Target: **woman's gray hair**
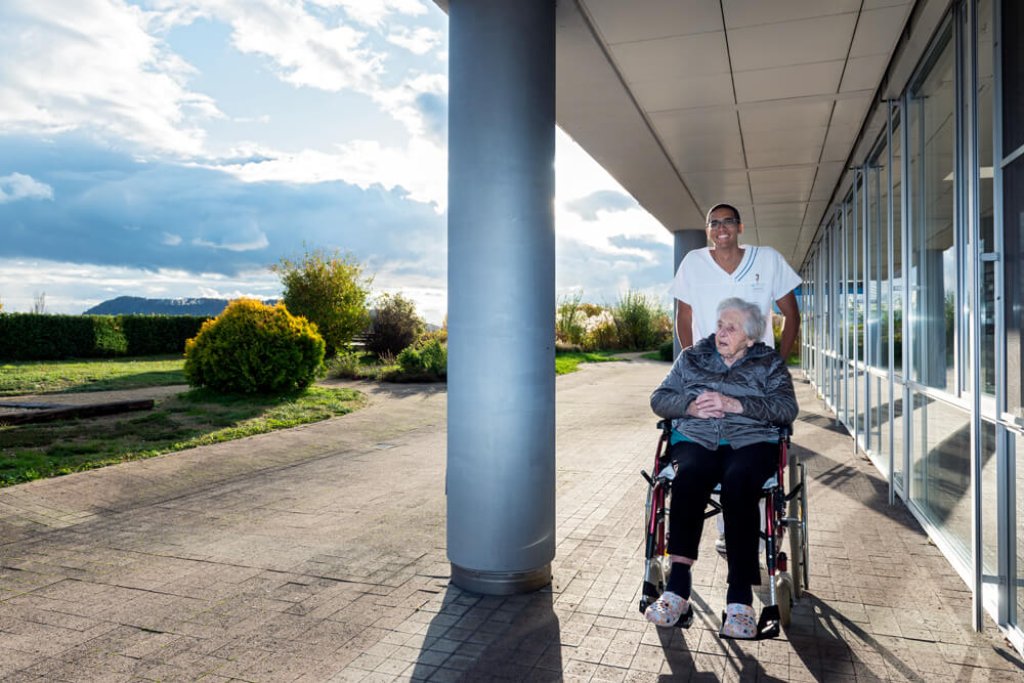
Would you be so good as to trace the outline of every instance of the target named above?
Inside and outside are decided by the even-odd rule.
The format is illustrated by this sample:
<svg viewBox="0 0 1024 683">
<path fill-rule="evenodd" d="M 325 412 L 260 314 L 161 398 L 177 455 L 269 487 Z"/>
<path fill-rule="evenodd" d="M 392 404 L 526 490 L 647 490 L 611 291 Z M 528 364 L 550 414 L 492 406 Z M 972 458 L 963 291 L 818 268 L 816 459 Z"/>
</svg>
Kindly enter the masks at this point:
<svg viewBox="0 0 1024 683">
<path fill-rule="evenodd" d="M 723 300 L 718 304 L 717 313 L 719 319 L 723 311 L 730 309 L 740 312 L 745 318 L 743 327 L 748 339 L 761 342 L 766 326 L 766 320 L 759 306 L 737 297 L 731 297 Z"/>
</svg>

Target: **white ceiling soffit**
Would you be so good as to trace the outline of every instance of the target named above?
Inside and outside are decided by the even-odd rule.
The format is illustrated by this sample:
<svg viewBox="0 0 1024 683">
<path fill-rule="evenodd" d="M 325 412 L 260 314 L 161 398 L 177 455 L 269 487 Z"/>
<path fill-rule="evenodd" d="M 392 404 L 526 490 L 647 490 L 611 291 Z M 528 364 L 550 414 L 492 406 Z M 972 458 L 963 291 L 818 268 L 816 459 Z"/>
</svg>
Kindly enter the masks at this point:
<svg viewBox="0 0 1024 683">
<path fill-rule="evenodd" d="M 557 123 L 622 184 L 668 230 L 702 228 L 704 212 L 715 202 L 735 203 L 743 214 L 746 242 L 776 247 L 796 268 L 801 263 L 842 172 L 915 2 L 908 0 L 559 0 L 557 12 Z M 446 0 L 434 0 L 446 9 Z"/>
<path fill-rule="evenodd" d="M 800 265 L 856 140 L 913 5 L 913 0 L 714 0 L 562 0 L 559 11 L 558 123 L 670 230 L 702 227 L 702 213 L 719 201 L 734 203 L 744 212 L 745 241 L 776 247 L 796 266 Z M 698 205 L 689 218 L 663 209 L 669 197 L 649 199 L 653 187 L 691 199 Z M 626 145 L 632 151 L 641 146 L 623 139 L 644 133 L 654 139 L 642 147 L 660 150 L 661 159 L 620 158 L 615 149 Z M 620 97 L 609 91 L 625 91 L 633 113 L 592 111 L 585 100 Z M 602 54 L 613 74 L 603 81 L 585 77 L 604 67 L 589 62 Z M 668 184 L 663 177 L 665 164 L 674 170 Z M 622 135 L 624 122 L 632 119 L 629 136 Z"/>
</svg>

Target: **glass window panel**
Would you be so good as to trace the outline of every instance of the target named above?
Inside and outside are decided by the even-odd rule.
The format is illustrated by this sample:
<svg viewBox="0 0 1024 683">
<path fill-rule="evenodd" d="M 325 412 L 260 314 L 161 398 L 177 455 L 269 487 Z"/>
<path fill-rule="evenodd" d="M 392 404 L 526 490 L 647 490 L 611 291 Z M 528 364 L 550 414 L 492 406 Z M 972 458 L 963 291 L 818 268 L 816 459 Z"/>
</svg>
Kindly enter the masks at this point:
<svg viewBox="0 0 1024 683">
<path fill-rule="evenodd" d="M 1020 47 L 1020 36 L 1024 34 L 1024 2 L 1004 0 L 1001 4 L 1001 18 L 1002 48 L 1001 61 L 1003 82 L 1007 84 L 1018 84 L 1024 81 L 1024 51 Z M 1002 91 L 1003 125 L 1003 146 L 1004 154 L 1008 154 L 1024 145 L 1024 119 L 1021 115 L 1024 110 L 1024 88 L 1016 87 L 1003 87 Z"/>
<path fill-rule="evenodd" d="M 977 6 L 978 39 L 977 56 L 977 103 L 978 107 L 977 124 L 977 138 L 979 167 L 979 179 L 980 251 L 993 252 L 995 248 L 994 242 L 993 121 L 994 104 L 993 51 L 993 10 L 991 0 L 981 0 Z M 991 261 L 982 264 L 981 311 L 981 342 L 980 346 L 981 386 L 983 393 L 992 395 L 995 391 L 995 267 Z"/>
<path fill-rule="evenodd" d="M 956 257 L 954 239 L 954 137 L 953 44 L 948 39 L 926 75 L 911 94 L 909 105 L 912 220 L 910 227 L 910 308 L 913 350 L 912 378 L 929 386 L 951 390 L 955 388 L 955 320 Z"/>
<path fill-rule="evenodd" d="M 1015 584 L 1017 612 L 1016 626 L 1024 626 L 1024 437 L 1020 434 L 1014 434 L 1013 444 L 1016 463 L 1016 479 L 1013 483 L 1015 494 L 1015 506 L 1011 506 L 1011 514 L 1015 514 L 1016 528 L 1015 546 L 1017 575 Z"/>
<path fill-rule="evenodd" d="M 847 208 L 846 252 L 847 274 L 847 337 L 846 357 L 850 360 L 863 360 L 863 336 L 864 304 L 862 282 L 861 254 L 862 250 L 860 244 L 862 235 L 861 222 L 864 213 L 860 205 L 862 185 L 855 194 L 851 196 Z M 853 401 L 852 389 L 848 400 Z"/>
<path fill-rule="evenodd" d="M 889 420 L 889 380 L 872 375 L 870 382 L 871 389 L 870 402 L 870 407 L 872 429 L 870 443 L 872 452 L 876 457 L 876 463 L 884 474 L 888 474 L 889 437 L 891 430 Z"/>
<path fill-rule="evenodd" d="M 894 483 L 898 491 L 905 492 L 904 473 L 904 429 L 905 421 L 903 396 L 904 388 L 901 384 L 896 384 L 893 389 L 894 418 L 892 423 L 893 461 L 894 465 L 893 469 Z"/>
<path fill-rule="evenodd" d="M 998 587 L 998 551 L 999 547 L 998 530 L 998 487 L 996 445 L 996 428 L 994 423 L 982 421 L 980 437 L 981 443 L 981 472 L 982 536 L 982 569 L 987 587 Z"/>
<path fill-rule="evenodd" d="M 1018 159 L 1005 168 L 1003 173 L 1005 237 L 1004 245 L 1005 253 L 1006 300 L 1004 306 L 1006 326 L 1006 378 L 1008 411 L 1019 419 L 1024 418 L 1024 367 L 1022 363 L 1024 328 L 1024 157 Z"/>
<path fill-rule="evenodd" d="M 911 458 L 911 499 L 959 552 L 963 558 L 970 558 L 971 514 L 970 417 L 968 412 L 915 392 L 912 396 L 913 408 L 913 436 Z"/>
<path fill-rule="evenodd" d="M 894 123 L 892 137 L 892 164 L 889 170 L 891 175 L 893 224 L 891 233 L 893 262 L 892 285 L 892 320 L 894 344 L 894 370 L 898 375 L 902 375 L 904 354 L 903 339 L 903 321 L 905 286 L 903 278 L 902 231 L 902 194 L 903 190 L 902 175 L 902 134 L 899 117 L 894 115 Z"/>
<path fill-rule="evenodd" d="M 888 253 L 887 234 L 888 218 L 887 214 L 888 196 L 888 151 L 884 145 L 875 162 L 869 170 L 867 179 L 868 207 L 866 219 L 868 276 L 866 282 L 867 293 L 866 350 L 865 360 L 873 367 L 887 369 L 889 361 L 888 348 Z"/>
<path fill-rule="evenodd" d="M 856 429 L 858 442 L 866 450 L 868 446 L 866 440 L 867 436 L 866 429 L 866 402 L 864 393 L 865 379 L 866 374 L 862 365 L 847 363 L 848 375 L 851 386 L 851 402 L 850 406 Z M 855 391 L 857 395 L 854 403 L 852 396 Z"/>
</svg>

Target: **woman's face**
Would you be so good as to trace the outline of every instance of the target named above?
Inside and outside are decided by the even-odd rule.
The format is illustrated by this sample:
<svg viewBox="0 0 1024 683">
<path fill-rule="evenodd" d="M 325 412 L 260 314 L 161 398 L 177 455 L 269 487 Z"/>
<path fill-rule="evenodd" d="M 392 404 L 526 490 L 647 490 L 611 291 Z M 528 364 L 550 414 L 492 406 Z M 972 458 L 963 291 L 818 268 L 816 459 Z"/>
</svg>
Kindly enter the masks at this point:
<svg viewBox="0 0 1024 683">
<path fill-rule="evenodd" d="M 726 309 L 721 312 L 717 325 L 716 338 L 716 346 L 720 354 L 727 360 L 734 360 L 745 354 L 746 350 L 754 344 L 754 340 L 747 337 L 744 327 L 746 320 L 746 315 L 736 309 Z"/>
</svg>

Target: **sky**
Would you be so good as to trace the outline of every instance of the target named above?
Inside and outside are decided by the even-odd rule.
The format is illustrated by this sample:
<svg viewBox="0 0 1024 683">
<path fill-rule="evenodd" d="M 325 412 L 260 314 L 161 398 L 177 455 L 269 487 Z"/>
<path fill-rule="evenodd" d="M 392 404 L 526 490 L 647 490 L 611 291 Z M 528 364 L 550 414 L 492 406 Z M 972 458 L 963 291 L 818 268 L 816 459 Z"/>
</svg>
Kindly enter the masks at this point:
<svg viewBox="0 0 1024 683">
<path fill-rule="evenodd" d="M 49 313 L 77 313 L 114 296 L 278 298 L 281 283 L 269 266 L 313 248 L 352 253 L 373 277 L 373 293 L 402 292 L 429 322 L 440 323 L 446 312 L 446 239 L 447 17 L 431 0 L 3 0 L 0 4 L 0 292 L 5 311 L 28 311 L 41 302 Z M 672 236 L 561 130 L 556 151 L 556 286 L 559 298 L 581 291 L 585 302 L 612 304 L 628 289 L 640 290 L 668 304 L 666 291 L 672 275 Z"/>
</svg>

